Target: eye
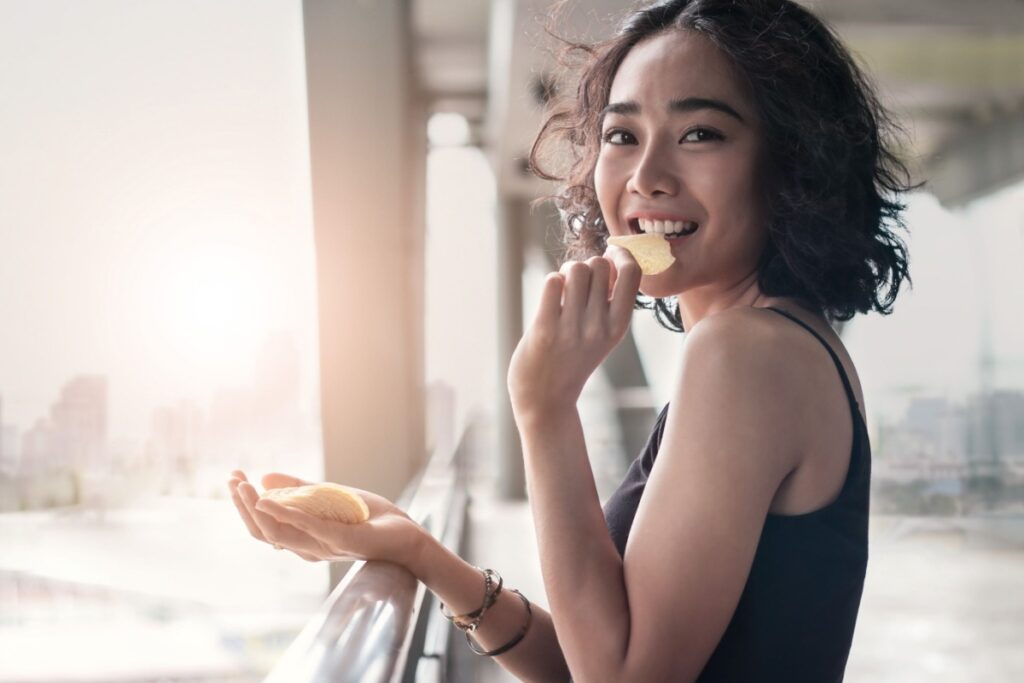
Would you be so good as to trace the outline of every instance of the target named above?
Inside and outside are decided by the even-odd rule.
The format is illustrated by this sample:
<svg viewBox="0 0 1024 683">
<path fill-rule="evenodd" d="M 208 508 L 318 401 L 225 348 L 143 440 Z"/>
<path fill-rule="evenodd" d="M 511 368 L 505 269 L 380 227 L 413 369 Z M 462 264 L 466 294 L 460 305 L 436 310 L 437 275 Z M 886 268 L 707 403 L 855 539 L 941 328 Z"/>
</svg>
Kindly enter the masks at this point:
<svg viewBox="0 0 1024 683">
<path fill-rule="evenodd" d="M 681 141 L 698 143 L 701 142 L 707 142 L 725 139 L 722 135 L 715 131 L 707 128 L 695 128 L 685 133 Z"/>
<path fill-rule="evenodd" d="M 631 144 L 630 141 L 636 142 L 634 137 L 627 131 L 620 129 L 611 129 L 602 134 L 602 142 L 614 145 L 618 145 Z"/>
</svg>

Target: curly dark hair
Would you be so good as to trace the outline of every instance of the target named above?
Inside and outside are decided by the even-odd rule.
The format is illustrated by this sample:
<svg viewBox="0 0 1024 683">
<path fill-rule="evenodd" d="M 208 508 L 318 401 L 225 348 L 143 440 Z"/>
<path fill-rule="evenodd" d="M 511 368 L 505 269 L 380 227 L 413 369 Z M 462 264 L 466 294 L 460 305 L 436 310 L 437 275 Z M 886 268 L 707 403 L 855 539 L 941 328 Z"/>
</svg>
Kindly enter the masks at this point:
<svg viewBox="0 0 1024 683">
<path fill-rule="evenodd" d="M 870 82 L 830 27 L 802 7 L 788 0 L 665 0 L 630 12 L 613 38 L 591 46 L 559 37 L 550 24 L 545 29 L 563 43 L 559 61 L 575 84 L 575 94 L 552 97 L 529 155 L 530 169 L 542 179 L 564 182 L 559 194 L 536 201 L 554 200 L 561 214 L 566 258 L 581 259 L 604 252 L 608 235 L 595 194 L 594 171 L 600 148 L 600 112 L 607 104 L 613 79 L 626 54 L 640 42 L 662 32 L 678 29 L 693 31 L 711 40 L 749 82 L 768 148 L 768 244 L 758 265 L 758 284 L 764 295 L 790 297 L 831 321 L 846 321 L 872 309 L 888 316 L 905 277 L 912 288 L 906 246 L 893 230 L 905 227 L 899 194 L 922 186 L 911 184 L 910 171 L 896 155 L 896 140 L 905 133 L 880 103 Z M 684 332 L 676 300 L 638 296 L 636 308 L 654 309 L 658 322 L 671 331 Z M 562 173 L 542 168 L 559 154 L 568 164 Z M 554 6 L 551 22 L 556 21 L 568 0 Z M 559 146 L 558 153 L 549 154 L 550 142 Z"/>
</svg>

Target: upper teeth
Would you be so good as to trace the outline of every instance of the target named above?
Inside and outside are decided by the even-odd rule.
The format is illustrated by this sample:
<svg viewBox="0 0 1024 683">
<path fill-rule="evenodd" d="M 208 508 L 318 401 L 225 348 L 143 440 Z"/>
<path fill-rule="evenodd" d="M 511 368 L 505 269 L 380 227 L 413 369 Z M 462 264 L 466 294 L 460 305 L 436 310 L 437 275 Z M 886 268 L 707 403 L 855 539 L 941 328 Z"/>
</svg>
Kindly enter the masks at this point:
<svg viewBox="0 0 1024 683">
<path fill-rule="evenodd" d="M 657 233 L 661 234 L 681 232 L 689 232 L 697 228 L 697 223 L 690 221 L 674 221 L 650 220 L 640 218 L 638 221 L 641 231 L 648 233 Z"/>
</svg>

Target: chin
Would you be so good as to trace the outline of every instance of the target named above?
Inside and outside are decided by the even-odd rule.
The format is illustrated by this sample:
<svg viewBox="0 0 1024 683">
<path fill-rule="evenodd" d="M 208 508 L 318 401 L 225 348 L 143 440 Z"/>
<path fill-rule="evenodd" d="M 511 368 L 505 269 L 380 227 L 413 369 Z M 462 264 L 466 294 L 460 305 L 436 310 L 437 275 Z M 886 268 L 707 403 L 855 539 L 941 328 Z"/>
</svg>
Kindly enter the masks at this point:
<svg viewBox="0 0 1024 683">
<path fill-rule="evenodd" d="M 662 283 L 656 279 L 662 276 L 655 275 L 653 276 L 643 276 L 639 290 L 640 293 L 648 297 L 659 298 L 665 298 L 678 295 L 683 290 L 678 285 L 667 278 Z"/>
</svg>

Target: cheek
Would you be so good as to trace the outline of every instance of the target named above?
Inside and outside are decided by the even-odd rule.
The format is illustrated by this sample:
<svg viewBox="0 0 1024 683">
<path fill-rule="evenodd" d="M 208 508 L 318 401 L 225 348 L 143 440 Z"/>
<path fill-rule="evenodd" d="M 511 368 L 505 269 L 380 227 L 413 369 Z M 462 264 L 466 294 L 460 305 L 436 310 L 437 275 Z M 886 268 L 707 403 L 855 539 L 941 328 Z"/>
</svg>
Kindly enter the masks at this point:
<svg viewBox="0 0 1024 683">
<path fill-rule="evenodd" d="M 595 192 L 599 206 L 606 222 L 615 218 L 617 192 L 615 188 L 616 184 L 610 168 L 609 164 L 603 162 L 599 159 L 594 170 L 594 182 Z"/>
<path fill-rule="evenodd" d="M 594 182 L 595 190 L 599 198 L 608 194 L 608 186 L 610 182 L 608 168 L 608 164 L 604 162 L 599 157 L 594 169 Z"/>
<path fill-rule="evenodd" d="M 714 161 L 701 175 L 700 198 L 713 221 L 721 225 L 749 226 L 762 220 L 763 208 L 763 201 L 756 169 L 747 157 L 732 158 L 723 157 Z"/>
</svg>

